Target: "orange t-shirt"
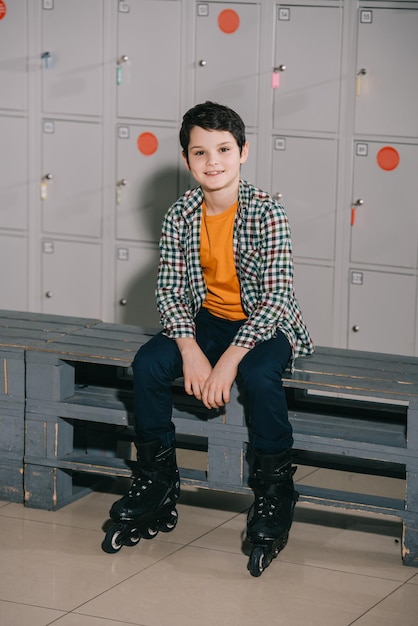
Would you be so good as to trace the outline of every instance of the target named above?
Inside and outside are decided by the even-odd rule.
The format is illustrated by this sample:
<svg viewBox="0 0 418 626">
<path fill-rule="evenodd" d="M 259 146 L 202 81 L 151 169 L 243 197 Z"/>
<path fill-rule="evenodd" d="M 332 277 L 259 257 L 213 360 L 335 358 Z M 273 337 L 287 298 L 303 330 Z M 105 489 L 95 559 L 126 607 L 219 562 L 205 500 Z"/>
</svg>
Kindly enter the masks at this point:
<svg viewBox="0 0 418 626">
<path fill-rule="evenodd" d="M 200 258 L 207 289 L 207 294 L 203 306 L 216 316 L 233 321 L 245 319 L 247 317 L 244 312 L 241 303 L 240 287 L 236 272 L 233 251 L 233 236 L 234 224 L 238 201 L 228 209 L 218 215 L 207 215 L 205 202 L 202 206 L 203 215 L 201 229 Z"/>
</svg>

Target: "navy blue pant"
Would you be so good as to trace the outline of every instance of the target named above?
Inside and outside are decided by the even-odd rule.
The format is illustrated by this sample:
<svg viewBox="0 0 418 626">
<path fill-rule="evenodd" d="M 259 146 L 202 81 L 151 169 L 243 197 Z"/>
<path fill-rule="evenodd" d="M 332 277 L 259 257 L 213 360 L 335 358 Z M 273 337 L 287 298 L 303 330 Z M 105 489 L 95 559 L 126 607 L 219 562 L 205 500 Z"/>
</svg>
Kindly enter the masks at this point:
<svg viewBox="0 0 418 626">
<path fill-rule="evenodd" d="M 290 345 L 284 334 L 278 331 L 277 336 L 259 344 L 247 353 L 239 364 L 237 380 L 240 394 L 244 401 L 249 419 L 249 441 L 253 449 L 271 454 L 281 452 L 291 448 L 293 444 L 292 429 L 288 418 L 287 404 L 282 384 L 282 375 L 291 355 Z M 140 443 L 159 439 L 164 447 L 172 445 L 175 439 L 175 430 L 172 421 L 172 400 L 171 383 L 177 378 L 183 376 L 181 355 L 175 341 L 159 333 L 138 350 L 133 363 L 136 437 Z M 225 320 L 214 316 L 202 308 L 196 318 L 196 341 L 213 366 L 230 344 L 242 323 Z"/>
</svg>

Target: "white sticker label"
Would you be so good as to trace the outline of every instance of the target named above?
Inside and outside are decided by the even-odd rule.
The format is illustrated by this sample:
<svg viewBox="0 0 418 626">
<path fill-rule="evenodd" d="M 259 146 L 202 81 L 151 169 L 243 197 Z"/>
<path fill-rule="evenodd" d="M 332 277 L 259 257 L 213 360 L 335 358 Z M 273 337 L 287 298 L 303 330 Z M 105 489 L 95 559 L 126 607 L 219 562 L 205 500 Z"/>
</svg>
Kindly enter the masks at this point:
<svg viewBox="0 0 418 626">
<path fill-rule="evenodd" d="M 53 10 L 54 8 L 54 0 L 43 0 L 43 9 L 46 10 Z"/>
<path fill-rule="evenodd" d="M 130 6 L 128 2 L 120 1 L 119 4 L 118 10 L 122 13 L 129 13 L 130 11 Z"/>
<path fill-rule="evenodd" d="M 285 150 L 286 148 L 286 139 L 284 138 L 275 138 L 275 142 L 274 146 L 275 150 Z"/>
<path fill-rule="evenodd" d="M 357 143 L 356 146 L 356 155 L 359 156 L 367 156 L 368 154 L 368 144 L 364 143 Z"/>
<path fill-rule="evenodd" d="M 46 133 L 53 134 L 55 130 L 54 123 L 53 121 L 47 121 L 47 120 L 43 122 L 43 132 Z"/>
<path fill-rule="evenodd" d="M 363 272 L 356 271 L 352 271 L 351 274 L 351 284 L 356 285 L 362 285 L 363 283 Z"/>
<path fill-rule="evenodd" d="M 200 17 L 207 17 L 209 14 L 209 5 L 206 3 L 199 3 L 197 6 L 197 15 Z"/>
<path fill-rule="evenodd" d="M 371 24 L 373 20 L 373 11 L 369 10 L 361 10 L 360 15 L 360 23 L 367 24 Z"/>
<path fill-rule="evenodd" d="M 128 261 L 129 259 L 129 249 L 127 248 L 118 247 L 117 250 L 117 259 L 121 261 Z"/>
<path fill-rule="evenodd" d="M 118 131 L 118 135 L 120 139 L 128 139 L 130 135 L 129 128 L 130 127 L 124 126 L 119 126 Z"/>
<path fill-rule="evenodd" d="M 290 8 L 284 7 L 279 7 L 278 12 L 278 19 L 281 21 L 289 21 L 290 19 Z"/>
<path fill-rule="evenodd" d="M 51 241 L 43 241 L 42 245 L 43 253 L 48 254 L 53 254 L 54 252 L 54 243 Z"/>
</svg>

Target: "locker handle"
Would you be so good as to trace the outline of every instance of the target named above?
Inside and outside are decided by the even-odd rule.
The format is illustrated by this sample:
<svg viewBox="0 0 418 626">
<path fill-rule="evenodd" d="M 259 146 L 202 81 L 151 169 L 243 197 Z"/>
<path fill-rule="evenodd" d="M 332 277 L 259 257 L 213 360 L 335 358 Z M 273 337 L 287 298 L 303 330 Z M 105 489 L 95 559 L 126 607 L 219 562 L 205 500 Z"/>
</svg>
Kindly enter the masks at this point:
<svg viewBox="0 0 418 626">
<path fill-rule="evenodd" d="M 123 298 L 122 298 L 119 303 L 121 306 L 125 306 L 127 303 L 127 299 Z"/>
<path fill-rule="evenodd" d="M 358 325 L 354 325 L 352 328 L 352 331 L 355 332 L 359 332 L 360 328 Z"/>
<path fill-rule="evenodd" d="M 273 71 L 276 72 L 282 72 L 286 71 L 287 68 L 286 65 L 285 65 L 282 64 L 276 67 L 275 67 Z"/>
<path fill-rule="evenodd" d="M 208 64 L 207 63 L 206 60 L 203 59 L 199 61 L 199 66 L 204 67 Z"/>
<path fill-rule="evenodd" d="M 358 96 L 360 95 L 361 85 L 361 78 L 367 74 L 367 70 L 366 68 L 362 68 L 357 72 L 356 77 L 356 95 Z"/>
<path fill-rule="evenodd" d="M 44 67 L 45 69 L 49 69 L 51 64 L 52 56 L 52 55 L 48 50 L 41 55 L 41 57 L 44 63 Z"/>
<path fill-rule="evenodd" d="M 274 194 L 274 198 L 279 201 L 281 201 L 283 198 L 283 194 L 278 192 Z"/>
<path fill-rule="evenodd" d="M 46 297 L 48 298 L 52 298 L 53 296 L 53 292 L 49 291 L 48 290 L 45 294 Z"/>
<path fill-rule="evenodd" d="M 351 212 L 351 226 L 354 226 L 355 224 L 356 213 L 356 209 L 364 204 L 364 200 L 360 198 L 361 199 L 357 199 L 352 205 Z"/>
</svg>

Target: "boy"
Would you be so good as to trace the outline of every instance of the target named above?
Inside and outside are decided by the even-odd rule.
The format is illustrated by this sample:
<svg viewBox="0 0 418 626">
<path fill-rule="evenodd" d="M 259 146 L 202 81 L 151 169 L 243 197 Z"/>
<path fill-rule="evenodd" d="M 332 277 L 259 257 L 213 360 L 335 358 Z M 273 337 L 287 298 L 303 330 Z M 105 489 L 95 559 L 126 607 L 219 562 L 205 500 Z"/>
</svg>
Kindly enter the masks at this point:
<svg viewBox="0 0 418 626">
<path fill-rule="evenodd" d="M 289 227 L 283 208 L 270 196 L 240 179 L 240 166 L 246 161 L 249 148 L 242 119 L 230 108 L 207 101 L 190 109 L 184 116 L 180 134 L 183 161 L 199 186 L 185 193 L 168 211 L 163 222 L 156 294 L 163 330 L 138 351 L 133 364 L 138 469 L 130 491 L 112 506 L 111 517 L 117 521 L 148 522 L 148 533 L 172 529 L 176 522 L 175 503 L 179 495 L 179 477 L 175 455 L 175 435 L 172 414 L 171 382 L 183 375 L 185 391 L 203 402 L 207 408 L 218 408 L 229 402 L 231 386 L 236 379 L 248 407 L 250 419 L 250 447 L 255 458 L 252 482 L 256 498 L 248 516 L 247 537 L 255 544 L 281 539 L 290 527 L 297 495 L 294 491 L 290 456 L 293 440 L 282 382 L 282 372 L 297 356 L 313 353 L 313 346 L 293 291 L 293 267 Z"/>
</svg>

